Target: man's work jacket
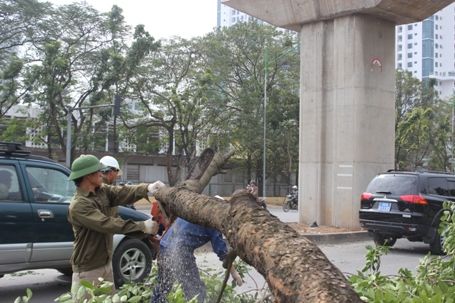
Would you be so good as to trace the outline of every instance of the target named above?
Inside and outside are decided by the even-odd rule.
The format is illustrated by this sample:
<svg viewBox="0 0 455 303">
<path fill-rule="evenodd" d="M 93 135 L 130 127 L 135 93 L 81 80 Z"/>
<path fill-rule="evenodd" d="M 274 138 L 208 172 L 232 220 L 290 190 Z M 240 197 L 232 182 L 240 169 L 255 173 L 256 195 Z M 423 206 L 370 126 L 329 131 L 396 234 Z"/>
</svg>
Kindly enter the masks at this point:
<svg viewBox="0 0 455 303">
<path fill-rule="evenodd" d="M 94 192 L 85 192 L 78 188 L 70 204 L 68 214 L 68 221 L 72 224 L 75 239 L 73 245 L 73 253 L 71 259 L 73 272 L 83 272 L 92 270 L 105 265 L 111 261 L 113 245 L 113 234 L 125 234 L 135 232 L 142 232 L 144 228 L 144 223 L 130 220 L 124 220 L 116 215 L 118 209 L 114 206 L 130 204 L 147 197 L 147 188 L 148 184 L 143 184 L 131 186 L 112 186 L 104 184 Z"/>
</svg>

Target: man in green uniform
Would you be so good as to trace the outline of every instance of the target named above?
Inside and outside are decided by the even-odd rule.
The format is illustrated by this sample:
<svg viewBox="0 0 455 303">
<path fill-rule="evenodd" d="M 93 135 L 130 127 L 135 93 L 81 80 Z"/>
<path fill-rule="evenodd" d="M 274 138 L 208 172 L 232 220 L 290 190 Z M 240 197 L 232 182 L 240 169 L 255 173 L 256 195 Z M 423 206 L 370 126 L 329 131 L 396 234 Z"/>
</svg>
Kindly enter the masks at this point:
<svg viewBox="0 0 455 303">
<path fill-rule="evenodd" d="M 113 234 L 124 234 L 136 232 L 155 235 L 158 230 L 158 224 L 151 219 L 140 222 L 135 222 L 131 220 L 124 220 L 116 216 L 116 206 L 132 203 L 142 198 L 147 198 L 148 192 L 152 194 L 165 185 L 160 181 L 150 184 L 142 184 L 131 186 L 112 186 L 104 184 L 101 171 L 103 167 L 98 158 L 92 155 L 82 155 L 72 162 L 71 173 L 69 179 L 75 182 L 77 189 L 69 207 L 68 220 L 72 225 L 75 238 L 71 260 L 73 272 L 71 292 L 76 293 L 82 279 L 97 283 L 99 276 L 106 281 L 113 281 L 112 261 Z"/>
</svg>

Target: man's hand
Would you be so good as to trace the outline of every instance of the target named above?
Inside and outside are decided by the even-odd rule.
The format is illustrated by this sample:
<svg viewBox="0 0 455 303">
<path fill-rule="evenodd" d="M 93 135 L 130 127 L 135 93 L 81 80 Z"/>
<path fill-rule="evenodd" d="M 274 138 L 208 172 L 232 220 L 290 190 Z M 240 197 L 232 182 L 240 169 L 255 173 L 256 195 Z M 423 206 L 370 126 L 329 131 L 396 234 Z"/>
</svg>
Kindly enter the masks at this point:
<svg viewBox="0 0 455 303">
<path fill-rule="evenodd" d="M 229 249 L 226 255 L 222 261 L 223 262 L 222 265 L 225 269 L 229 269 L 230 265 L 231 267 L 234 261 L 237 256 L 237 252 L 232 249 Z"/>
<path fill-rule="evenodd" d="M 165 187 L 165 185 L 164 183 L 160 181 L 156 181 L 156 182 L 149 184 L 147 188 L 148 192 L 152 195 L 154 195 L 160 188 Z"/>
<path fill-rule="evenodd" d="M 158 231 L 159 227 L 159 224 L 151 219 L 147 219 L 149 220 L 144 221 L 144 227 L 143 232 L 147 234 L 156 235 Z"/>
</svg>

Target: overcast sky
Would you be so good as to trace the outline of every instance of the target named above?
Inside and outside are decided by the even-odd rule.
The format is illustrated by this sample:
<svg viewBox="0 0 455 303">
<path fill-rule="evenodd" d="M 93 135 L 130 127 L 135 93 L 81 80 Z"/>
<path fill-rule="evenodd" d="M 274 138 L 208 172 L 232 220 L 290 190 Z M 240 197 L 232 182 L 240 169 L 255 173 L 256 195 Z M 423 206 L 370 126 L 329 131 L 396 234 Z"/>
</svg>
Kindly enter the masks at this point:
<svg viewBox="0 0 455 303">
<path fill-rule="evenodd" d="M 144 24 L 148 32 L 154 37 L 158 39 L 176 36 L 187 38 L 203 35 L 211 31 L 216 27 L 217 13 L 217 0 L 196 0 L 192 1 L 184 0 L 86 0 L 85 2 L 102 12 L 109 11 L 114 4 L 122 8 L 127 24 L 134 26 L 138 24 Z M 47 0 L 58 5 L 82 1 L 66 0 Z"/>
</svg>

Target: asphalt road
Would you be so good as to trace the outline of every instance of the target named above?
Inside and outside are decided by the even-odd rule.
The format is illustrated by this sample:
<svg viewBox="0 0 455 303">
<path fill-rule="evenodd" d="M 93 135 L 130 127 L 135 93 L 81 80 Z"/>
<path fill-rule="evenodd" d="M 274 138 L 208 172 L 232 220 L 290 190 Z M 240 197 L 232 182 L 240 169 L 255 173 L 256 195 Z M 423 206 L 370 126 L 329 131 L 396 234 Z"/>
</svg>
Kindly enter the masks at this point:
<svg viewBox="0 0 455 303">
<path fill-rule="evenodd" d="M 46 303 L 53 302 L 56 297 L 70 289 L 70 279 L 51 269 L 38 270 L 21 272 L 6 276 L 0 279 L 0 303 L 9 303 L 14 301 L 17 296 L 24 295 L 26 288 L 30 288 L 34 294 L 31 303 Z M 373 245 L 373 241 L 364 241 L 360 242 L 352 242 L 337 244 L 325 244 L 319 246 L 329 259 L 333 263 L 346 275 L 352 274 L 361 269 L 365 263 L 366 245 Z M 393 275 L 397 273 L 400 267 L 405 267 L 414 271 L 421 257 L 425 256 L 429 251 L 428 246 L 422 243 L 412 243 L 406 240 L 397 240 L 397 242 L 388 255 L 383 258 L 381 264 L 381 270 L 384 274 Z M 241 289 L 241 291 L 249 291 L 262 288 L 264 284 L 263 278 L 253 269 L 252 269 L 246 279 L 246 283 Z M 221 263 L 217 258 L 215 253 L 199 253 L 197 258 L 202 267 L 218 268 L 222 271 Z M 271 212 L 285 222 L 297 222 L 297 211 L 292 211 L 286 213 L 282 212 L 279 208 L 272 208 Z"/>
</svg>

